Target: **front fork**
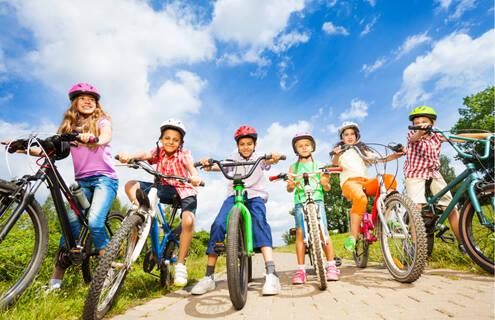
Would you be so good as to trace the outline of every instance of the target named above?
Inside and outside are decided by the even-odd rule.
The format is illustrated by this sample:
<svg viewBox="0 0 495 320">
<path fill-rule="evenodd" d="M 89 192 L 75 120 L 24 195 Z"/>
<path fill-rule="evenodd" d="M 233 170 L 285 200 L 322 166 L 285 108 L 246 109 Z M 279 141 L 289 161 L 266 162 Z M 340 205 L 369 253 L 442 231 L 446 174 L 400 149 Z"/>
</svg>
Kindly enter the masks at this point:
<svg viewBox="0 0 495 320">
<path fill-rule="evenodd" d="M 314 202 L 310 202 L 316 206 L 316 214 L 317 214 L 316 218 L 321 231 L 321 233 L 323 236 L 323 242 L 326 246 L 327 245 L 329 240 L 329 236 L 328 231 L 323 222 L 322 215 L 320 212 L 320 206 Z M 305 245 L 308 246 L 309 244 L 309 239 L 308 232 L 305 231 L 308 230 L 308 218 L 306 212 L 307 212 L 306 208 L 309 202 L 309 201 L 303 204 L 303 213 L 304 211 L 303 218 L 303 237 Z"/>
</svg>

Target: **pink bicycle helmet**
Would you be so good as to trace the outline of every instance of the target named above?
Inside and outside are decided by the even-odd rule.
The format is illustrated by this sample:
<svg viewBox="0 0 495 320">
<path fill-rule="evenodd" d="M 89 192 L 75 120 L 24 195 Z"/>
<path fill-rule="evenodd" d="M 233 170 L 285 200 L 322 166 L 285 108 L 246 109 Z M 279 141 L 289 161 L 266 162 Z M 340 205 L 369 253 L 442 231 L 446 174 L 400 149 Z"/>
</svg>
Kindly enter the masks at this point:
<svg viewBox="0 0 495 320">
<path fill-rule="evenodd" d="M 98 90 L 91 85 L 87 83 L 79 83 L 75 85 L 69 90 L 68 96 L 69 94 L 70 101 L 72 101 L 78 96 L 82 94 L 89 94 L 93 96 L 97 100 L 95 101 L 99 101 L 100 97 Z"/>
<path fill-rule="evenodd" d="M 300 132 L 295 135 L 292 140 L 292 146 L 295 153 L 298 154 L 295 147 L 295 144 L 298 140 L 303 139 L 310 139 L 313 145 L 313 151 L 317 150 L 316 149 L 316 144 L 314 139 L 311 134 L 311 133 L 304 131 L 305 132 Z"/>
</svg>

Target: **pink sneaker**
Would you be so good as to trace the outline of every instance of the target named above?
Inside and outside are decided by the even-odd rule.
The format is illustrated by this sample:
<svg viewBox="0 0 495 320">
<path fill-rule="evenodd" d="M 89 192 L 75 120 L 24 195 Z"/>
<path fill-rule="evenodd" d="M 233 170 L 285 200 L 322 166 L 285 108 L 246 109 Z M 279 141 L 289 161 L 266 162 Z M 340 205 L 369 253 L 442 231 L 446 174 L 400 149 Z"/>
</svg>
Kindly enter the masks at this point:
<svg viewBox="0 0 495 320">
<path fill-rule="evenodd" d="M 330 266 L 327 267 L 326 276 L 326 280 L 329 281 L 335 281 L 339 279 L 340 270 L 335 266 L 330 265 Z"/>
<path fill-rule="evenodd" d="M 306 274 L 304 270 L 298 270 L 295 274 L 292 280 L 292 284 L 303 284 L 306 280 Z"/>
</svg>

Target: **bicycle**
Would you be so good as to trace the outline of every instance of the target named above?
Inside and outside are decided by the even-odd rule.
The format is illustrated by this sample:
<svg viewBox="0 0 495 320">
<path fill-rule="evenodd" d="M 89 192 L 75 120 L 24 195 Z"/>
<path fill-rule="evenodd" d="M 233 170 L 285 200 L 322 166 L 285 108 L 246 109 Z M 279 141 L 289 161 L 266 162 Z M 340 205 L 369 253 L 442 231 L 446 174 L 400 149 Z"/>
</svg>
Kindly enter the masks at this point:
<svg viewBox="0 0 495 320">
<path fill-rule="evenodd" d="M 494 273 L 494 225 L 495 187 L 494 183 L 483 180 L 478 169 L 476 169 L 475 162 L 490 157 L 490 141 L 495 135 L 490 136 L 485 139 L 477 139 L 445 134 L 447 132 L 429 126 L 426 131 L 440 133 L 454 149 L 462 159 L 466 169 L 434 196 L 427 187 L 427 204 L 421 208 L 428 238 L 428 256 L 433 251 L 434 237 L 440 238 L 447 243 L 454 243 L 454 237 L 450 235 L 444 235 L 449 229 L 444 223 L 454 207 L 460 200 L 462 195 L 467 191 L 469 197 L 462 206 L 459 221 L 459 233 L 466 250 L 471 259 L 483 269 L 492 274 Z M 463 152 L 453 143 L 452 139 L 461 140 L 468 142 L 481 143 L 485 145 L 484 152 L 482 156 L 473 151 L 469 153 Z M 461 182 L 463 182 L 444 212 L 436 205 L 441 197 Z M 419 126 L 407 126 L 411 130 L 425 130 Z"/>
<path fill-rule="evenodd" d="M 94 278 L 88 291 L 83 311 L 83 320 L 101 319 L 106 314 L 113 304 L 124 281 L 133 264 L 138 258 L 150 234 L 151 248 L 147 250 L 143 263 L 143 270 L 152 275 L 159 278 L 162 286 L 168 288 L 172 282 L 171 265 L 177 261 L 181 224 L 171 230 L 177 212 L 181 205 L 179 197 L 172 198 L 170 217 L 168 223 L 157 193 L 161 179 L 173 179 L 185 183 L 190 183 L 190 178 L 170 175 L 164 175 L 156 171 L 144 161 L 132 160 L 128 163 L 123 165 L 135 169 L 141 169 L 154 176 L 155 180 L 147 196 L 142 189 L 138 189 L 136 195 L 139 205 L 138 209 L 131 209 L 121 226 L 111 240 L 95 272 Z M 159 272 L 158 276 L 152 272 L 156 265 Z M 164 232 L 160 241 L 160 231 Z M 199 185 L 204 186 L 203 182 Z"/>
<path fill-rule="evenodd" d="M 337 167 L 332 167 L 324 166 L 317 171 L 305 173 L 301 175 L 298 175 L 290 173 L 281 173 L 276 176 L 269 177 L 269 181 L 284 180 L 288 180 L 289 177 L 294 178 L 303 178 L 304 184 L 305 202 L 303 203 L 303 214 L 304 218 L 303 223 L 303 237 L 306 249 L 307 252 L 310 258 L 310 263 L 314 266 L 319 284 L 320 290 L 325 290 L 327 287 L 325 260 L 323 249 L 323 245 L 328 243 L 329 239 L 328 231 L 323 221 L 319 206 L 313 199 L 313 195 L 314 193 L 309 182 L 309 178 L 319 174 L 329 174 L 333 172 L 341 172 L 343 168 Z"/>
<path fill-rule="evenodd" d="M 221 161 L 210 159 L 207 165 L 202 165 L 200 161 L 194 164 L 197 167 L 203 167 L 217 165 L 224 176 L 229 180 L 233 180 L 233 184 L 235 199 L 235 203 L 229 213 L 227 220 L 226 246 L 223 242 L 216 244 L 214 249 L 217 254 L 226 253 L 227 275 L 227 279 L 230 299 L 235 309 L 239 310 L 243 308 L 247 300 L 247 293 L 248 283 L 252 278 L 252 263 L 251 259 L 254 254 L 252 230 L 252 221 L 251 214 L 244 201 L 244 185 L 243 181 L 251 176 L 262 160 L 271 160 L 271 154 L 258 157 L 255 161 L 237 162 L 230 160 Z M 252 166 L 248 172 L 244 175 L 237 173 L 230 175 L 224 169 L 228 167 L 237 167 L 240 166 Z M 284 160 L 287 158 L 282 155 L 279 160 Z"/>
<path fill-rule="evenodd" d="M 363 268 L 367 266 L 370 245 L 379 239 L 382 253 L 386 266 L 394 279 L 400 282 L 409 283 L 413 282 L 420 277 L 427 263 L 426 250 L 426 236 L 425 229 L 420 212 L 410 198 L 394 190 L 387 192 L 384 180 L 385 170 L 377 170 L 378 187 L 371 214 L 366 213 L 363 218 L 353 254 L 356 266 Z M 354 145 L 344 145 L 341 152 L 353 148 L 362 159 L 370 163 L 376 163 L 380 161 L 385 161 L 387 157 L 376 156 L 370 157 L 365 155 Z M 396 152 L 401 151 L 402 146 L 385 146 Z M 330 157 L 335 153 L 330 152 Z"/>
<path fill-rule="evenodd" d="M 36 162 L 40 168 L 32 175 L 26 175 L 19 179 L 9 182 L 0 179 L 0 262 L 0 309 L 7 307 L 11 304 L 25 291 L 39 271 L 47 251 L 49 234 L 48 223 L 45 212 L 34 197 L 42 183 L 46 183 L 50 191 L 65 240 L 64 244 L 58 250 L 56 257 L 56 263 L 65 268 L 73 264 L 81 266 L 84 282 L 89 283 L 92 277 L 93 267 L 96 263 L 91 261 L 93 257 L 99 257 L 99 252 L 93 249 L 88 226 L 88 219 L 81 203 L 66 184 L 56 167 L 55 162 L 67 156 L 70 151 L 69 143 L 77 140 L 78 134 L 59 134 L 43 139 L 33 136 L 26 139 L 18 139 L 10 142 L 7 147 L 8 153 L 13 153 L 19 150 L 29 150 L 33 145 L 41 148 L 44 154 Z M 117 211 L 110 211 L 107 216 L 105 226 L 111 238 L 124 218 L 123 214 Z M 64 198 L 77 216 L 82 227 L 78 239 L 72 234 Z M 98 142 L 96 138 L 91 142 Z"/>
</svg>

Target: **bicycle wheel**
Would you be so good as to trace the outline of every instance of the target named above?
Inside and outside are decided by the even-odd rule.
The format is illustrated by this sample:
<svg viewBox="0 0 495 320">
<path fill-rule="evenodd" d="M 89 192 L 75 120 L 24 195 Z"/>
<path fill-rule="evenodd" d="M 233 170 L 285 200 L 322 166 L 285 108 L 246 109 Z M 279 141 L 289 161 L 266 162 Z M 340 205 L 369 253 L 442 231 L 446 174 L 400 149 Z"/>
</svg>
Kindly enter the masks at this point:
<svg viewBox="0 0 495 320">
<path fill-rule="evenodd" d="M 226 262 L 227 264 L 227 278 L 230 298 L 235 309 L 239 310 L 243 308 L 247 299 L 248 275 L 248 259 L 246 237 L 245 223 L 242 214 L 241 209 L 234 207 L 230 213 L 227 230 Z"/>
<path fill-rule="evenodd" d="M 83 319 L 88 320 L 101 319 L 110 308 L 118 293 L 129 270 L 130 270 L 132 261 L 130 260 L 136 244 L 139 238 L 139 227 L 143 222 L 142 216 L 136 215 L 130 215 L 125 219 L 120 227 L 110 241 L 95 271 L 86 299 L 83 311 Z"/>
<path fill-rule="evenodd" d="M 316 274 L 319 284 L 320 290 L 325 290 L 327 286 L 326 275 L 324 261 L 323 249 L 321 243 L 320 236 L 320 232 L 318 227 L 317 218 L 317 206 L 313 203 L 309 203 L 306 207 L 308 219 L 308 233 L 310 237 L 309 242 L 310 250 L 313 256 L 313 260 Z"/>
<path fill-rule="evenodd" d="M 248 260 L 248 283 L 253 281 L 252 274 L 252 257 L 249 257 Z"/>
<path fill-rule="evenodd" d="M 49 233 L 47 220 L 45 214 L 37 201 L 33 199 L 27 205 L 25 211 L 23 211 L 11 229 L 0 243 L 0 310 L 13 303 L 16 298 L 23 293 L 33 280 L 40 268 L 47 251 Z M 21 200 L 21 195 L 13 197 L 17 187 L 13 184 L 0 179 L 0 233 L 4 230 L 6 223 L 12 215 L 12 213 L 18 206 Z"/>
<path fill-rule="evenodd" d="M 432 253 L 434 246 L 435 230 L 435 226 L 437 221 L 437 217 L 434 212 L 422 212 L 421 214 L 425 227 L 427 242 L 427 257 L 430 257 Z M 437 210 L 441 210 L 439 209 L 434 209 Z"/>
<path fill-rule="evenodd" d="M 91 236 L 89 236 L 86 241 L 84 249 L 86 256 L 81 266 L 83 277 L 85 283 L 90 283 L 92 279 L 92 275 L 97 267 L 99 259 L 99 252 L 93 249 L 93 242 Z M 107 216 L 105 223 L 106 229 L 110 239 L 116 232 L 122 223 L 125 217 L 124 214 L 118 211 L 111 211 Z"/>
<path fill-rule="evenodd" d="M 367 239 L 366 238 L 364 233 L 360 233 L 356 242 L 354 251 L 353 252 L 354 261 L 355 261 L 357 267 L 361 268 L 365 268 L 367 265 L 369 254 L 369 240 Z"/>
<path fill-rule="evenodd" d="M 383 226 L 384 222 L 381 220 L 378 226 L 379 230 L 380 244 L 385 263 L 389 271 L 396 281 L 409 283 L 413 282 L 420 277 L 427 263 L 427 244 L 424 224 L 419 211 L 411 199 L 404 195 L 397 193 L 392 193 L 385 199 L 383 215 L 390 230 L 391 235 L 386 235 Z"/>
<path fill-rule="evenodd" d="M 491 274 L 494 274 L 494 226 L 495 184 L 490 184 L 483 187 L 482 190 L 477 192 L 477 197 L 482 210 L 482 216 L 476 213 L 470 199 L 466 201 L 461 212 L 459 225 L 460 235 L 467 251 L 472 260 L 482 268 Z"/>
<path fill-rule="evenodd" d="M 168 288 L 173 283 L 173 279 L 171 271 L 171 263 L 167 264 L 163 260 L 160 266 L 160 283 L 163 287 Z M 177 244 L 173 241 L 169 240 L 165 246 L 164 255 L 164 259 L 177 259 L 178 255 L 178 248 Z"/>
</svg>

